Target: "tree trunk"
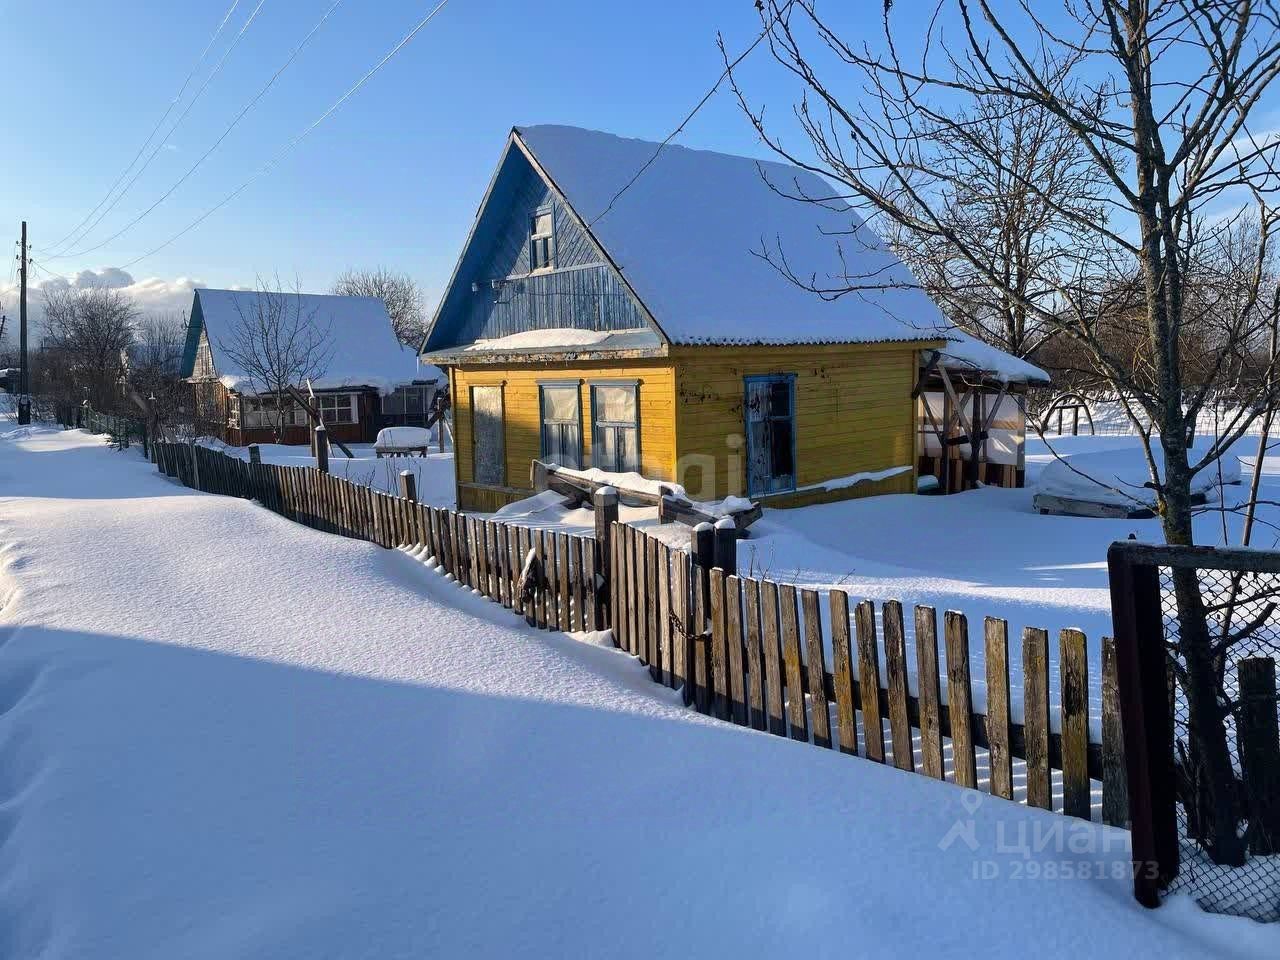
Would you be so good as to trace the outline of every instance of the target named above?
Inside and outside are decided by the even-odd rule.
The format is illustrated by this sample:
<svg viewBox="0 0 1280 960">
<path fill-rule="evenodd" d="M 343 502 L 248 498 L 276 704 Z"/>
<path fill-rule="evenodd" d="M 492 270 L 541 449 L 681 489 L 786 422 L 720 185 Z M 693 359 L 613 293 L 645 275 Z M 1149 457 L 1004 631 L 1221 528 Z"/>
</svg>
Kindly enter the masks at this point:
<svg viewBox="0 0 1280 960">
<path fill-rule="evenodd" d="M 1183 664 L 1182 690 L 1186 701 L 1191 787 L 1183 798 L 1189 822 L 1193 820 L 1211 858 L 1218 864 L 1237 866 L 1244 862 L 1245 846 L 1239 835 L 1235 807 L 1235 774 L 1230 755 L 1225 721 L 1226 711 L 1218 701 L 1216 660 L 1197 569 L 1175 566 L 1171 571 L 1178 623 L 1177 649 Z M 1173 545 L 1192 545 L 1191 477 L 1180 417 L 1162 435 L 1165 465 L 1162 520 L 1166 542 Z"/>
</svg>

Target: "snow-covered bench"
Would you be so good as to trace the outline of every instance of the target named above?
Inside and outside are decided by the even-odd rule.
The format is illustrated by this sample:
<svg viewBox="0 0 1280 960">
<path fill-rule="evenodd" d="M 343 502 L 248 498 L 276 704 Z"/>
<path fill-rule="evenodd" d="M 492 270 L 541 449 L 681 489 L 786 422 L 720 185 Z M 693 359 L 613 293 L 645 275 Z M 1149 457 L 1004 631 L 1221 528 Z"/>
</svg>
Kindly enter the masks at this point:
<svg viewBox="0 0 1280 960">
<path fill-rule="evenodd" d="M 423 456 L 427 455 L 431 440 L 431 433 L 429 429 L 418 427 L 398 426 L 384 428 L 379 431 L 374 446 L 377 457 L 417 454 Z"/>
</svg>

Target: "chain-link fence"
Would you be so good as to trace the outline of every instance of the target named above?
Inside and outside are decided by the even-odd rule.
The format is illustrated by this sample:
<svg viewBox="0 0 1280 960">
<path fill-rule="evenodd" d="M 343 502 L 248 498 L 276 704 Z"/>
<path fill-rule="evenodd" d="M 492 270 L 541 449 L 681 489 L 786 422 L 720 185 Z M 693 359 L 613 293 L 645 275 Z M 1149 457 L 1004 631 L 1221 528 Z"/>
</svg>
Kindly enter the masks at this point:
<svg viewBox="0 0 1280 960">
<path fill-rule="evenodd" d="M 1151 900 L 1162 891 L 1188 893 L 1206 909 L 1271 922 L 1280 921 L 1280 722 L 1276 675 L 1280 651 L 1280 554 L 1248 550 L 1160 547 L 1118 543 L 1110 553 L 1122 713 L 1128 756 L 1136 864 L 1148 874 L 1137 882 L 1140 898 L 1146 881 Z M 1140 778 L 1143 789 L 1134 796 L 1134 778 Z"/>
<path fill-rule="evenodd" d="M 1280 749 L 1277 745 L 1276 661 L 1280 658 L 1280 575 L 1268 572 L 1163 566 L 1159 567 L 1164 630 L 1169 659 L 1174 765 L 1180 845 L 1180 868 L 1169 889 L 1188 892 L 1209 910 L 1280 922 Z M 1183 628 L 1186 608 L 1196 609 L 1197 595 L 1205 620 L 1204 636 L 1194 636 L 1199 627 Z M 1202 690 L 1209 694 L 1199 706 L 1196 698 Z M 1204 656 L 1193 648 L 1208 645 Z"/>
</svg>

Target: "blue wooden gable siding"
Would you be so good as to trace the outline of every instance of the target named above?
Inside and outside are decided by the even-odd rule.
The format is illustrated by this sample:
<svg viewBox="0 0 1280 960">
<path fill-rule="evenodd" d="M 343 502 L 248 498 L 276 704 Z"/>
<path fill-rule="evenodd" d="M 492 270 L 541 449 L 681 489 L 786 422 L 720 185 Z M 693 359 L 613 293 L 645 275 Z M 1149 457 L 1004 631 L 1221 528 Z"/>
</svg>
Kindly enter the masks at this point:
<svg viewBox="0 0 1280 960">
<path fill-rule="evenodd" d="M 518 150 L 513 148 L 505 159 L 452 287 L 449 291 L 424 349 L 433 351 L 532 330 L 564 328 L 599 330 L 626 330 L 646 327 L 645 315 L 596 244 Z M 554 270 L 530 275 L 530 222 L 535 212 L 550 207 L 554 217 Z"/>
<path fill-rule="evenodd" d="M 179 375 L 184 378 L 192 377 L 194 371 L 194 366 L 203 325 L 202 311 L 198 291 L 196 291 L 190 317 Z"/>
</svg>

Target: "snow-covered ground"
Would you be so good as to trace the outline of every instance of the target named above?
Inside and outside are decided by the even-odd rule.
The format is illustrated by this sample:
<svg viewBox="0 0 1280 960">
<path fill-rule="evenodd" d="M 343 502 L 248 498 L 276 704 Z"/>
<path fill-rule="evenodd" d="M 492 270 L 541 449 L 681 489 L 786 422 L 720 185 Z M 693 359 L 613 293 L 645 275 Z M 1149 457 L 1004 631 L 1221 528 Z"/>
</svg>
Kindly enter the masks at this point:
<svg viewBox="0 0 1280 960">
<path fill-rule="evenodd" d="M 623 654 L 560 634 L 532 632 L 508 612 L 459 589 L 412 556 L 306 530 L 245 501 L 194 493 L 160 476 L 134 453 L 114 453 L 86 433 L 0 426 L 0 954 L 7 957 L 260 957 L 792 955 L 801 943 L 810 955 L 1057 956 L 1276 956 L 1280 929 L 1200 914 L 1185 898 L 1151 913 L 1130 900 L 1123 832 L 1063 818 L 698 716 L 683 708 Z"/>
</svg>

